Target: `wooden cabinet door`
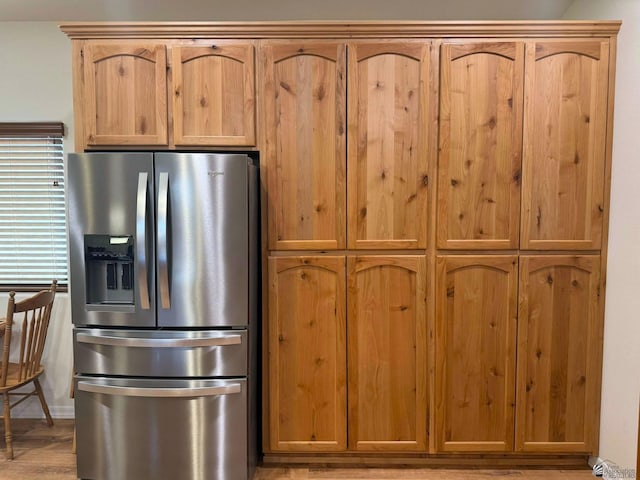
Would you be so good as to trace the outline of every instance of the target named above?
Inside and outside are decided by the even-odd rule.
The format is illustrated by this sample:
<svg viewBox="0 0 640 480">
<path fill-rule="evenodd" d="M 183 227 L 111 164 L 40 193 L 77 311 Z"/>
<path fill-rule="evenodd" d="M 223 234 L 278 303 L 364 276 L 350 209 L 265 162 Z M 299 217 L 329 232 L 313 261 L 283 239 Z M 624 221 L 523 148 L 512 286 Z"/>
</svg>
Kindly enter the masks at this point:
<svg viewBox="0 0 640 480">
<path fill-rule="evenodd" d="M 347 413 L 346 390 L 345 257 L 328 256 L 324 257 L 269 257 L 269 379 L 270 443 L 273 451 L 338 451 L 346 449 L 346 417 Z"/>
<path fill-rule="evenodd" d="M 520 42 L 482 43 L 472 42 L 445 44 L 441 48 L 440 118 L 437 238 L 439 248 L 464 249 L 513 249 L 518 247 L 519 230 L 524 56 L 524 44 Z"/>
<path fill-rule="evenodd" d="M 427 139 L 431 125 L 428 120 L 429 64 L 430 44 L 422 41 L 392 41 L 384 43 L 349 43 L 348 64 L 348 244 L 349 248 L 426 248 L 428 168 Z"/>
<path fill-rule="evenodd" d="M 436 443 L 438 451 L 450 452 L 491 451 L 513 451 L 516 351 L 517 300 L 517 280 L 518 258 L 510 255 L 492 255 L 488 256 L 439 256 L 437 261 L 436 308 Z"/>
<path fill-rule="evenodd" d="M 270 249 L 340 249 L 345 248 L 346 214 L 346 45 L 338 43 L 308 42 L 267 42 L 261 50 L 264 64 L 265 88 L 264 87 L 266 160 L 269 193 L 268 197 L 269 245 Z"/>
<path fill-rule="evenodd" d="M 585 40 L 544 41 L 528 43 L 526 48 L 525 103 L 521 249 L 600 249 L 603 224 L 606 121 L 609 56 L 609 41 Z"/>
<path fill-rule="evenodd" d="M 85 141 L 88 146 L 105 145 L 167 145 L 167 136 L 166 49 L 164 44 L 148 43 L 104 43 L 88 41 L 83 49 L 84 75 Z"/>
<path fill-rule="evenodd" d="M 174 144 L 179 145 L 228 146 L 255 146 L 255 105 L 254 50 L 253 44 L 246 42 L 224 41 L 212 41 L 211 44 L 203 45 L 177 46 L 172 47 L 172 84 Z"/>
<path fill-rule="evenodd" d="M 351 450 L 414 451 L 427 451 L 427 344 L 425 300 L 426 261 L 424 256 L 359 256 L 348 258 L 348 356 L 349 412 L 349 446 Z"/>
<path fill-rule="evenodd" d="M 599 278 L 600 256 L 522 256 L 520 263 L 520 306 L 518 340 L 518 374 L 516 437 L 516 449 L 521 451 L 542 452 L 594 452 L 597 447 L 595 430 L 598 419 L 600 360 Z"/>
</svg>

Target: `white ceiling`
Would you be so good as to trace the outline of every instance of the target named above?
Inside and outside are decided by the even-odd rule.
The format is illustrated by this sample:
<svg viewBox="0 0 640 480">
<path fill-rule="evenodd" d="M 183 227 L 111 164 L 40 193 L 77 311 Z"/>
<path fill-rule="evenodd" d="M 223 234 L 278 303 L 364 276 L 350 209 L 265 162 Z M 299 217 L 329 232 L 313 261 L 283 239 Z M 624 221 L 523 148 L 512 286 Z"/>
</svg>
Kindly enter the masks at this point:
<svg viewBox="0 0 640 480">
<path fill-rule="evenodd" d="M 573 0 L 0 0 L 0 21 L 146 21 L 293 20 L 497 20 L 540 19 L 560 19 Z"/>
</svg>

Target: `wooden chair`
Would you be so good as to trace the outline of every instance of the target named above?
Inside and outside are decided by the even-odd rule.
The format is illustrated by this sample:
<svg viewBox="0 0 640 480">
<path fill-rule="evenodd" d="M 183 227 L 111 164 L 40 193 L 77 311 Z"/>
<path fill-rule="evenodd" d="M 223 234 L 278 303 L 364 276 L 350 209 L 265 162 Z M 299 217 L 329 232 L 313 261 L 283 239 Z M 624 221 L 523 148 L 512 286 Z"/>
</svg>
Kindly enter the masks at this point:
<svg viewBox="0 0 640 480">
<path fill-rule="evenodd" d="M 12 436 L 10 418 L 10 410 L 28 398 L 37 395 L 42 406 L 48 425 L 52 427 L 53 423 L 38 377 L 45 371 L 41 361 L 58 281 L 54 280 L 49 290 L 44 290 L 20 302 L 15 302 L 15 292 L 10 292 L 6 319 L 4 323 L 3 348 L 0 369 L 0 393 L 3 397 L 3 416 L 5 429 L 6 451 L 7 460 L 13 459 Z M 15 323 L 21 321 L 20 347 L 18 361 L 14 363 L 9 362 L 12 332 Z M 34 390 L 26 393 L 13 391 L 26 385 L 30 382 L 34 383 Z M 18 396 L 23 397 L 14 403 L 10 404 L 10 396 Z"/>
</svg>

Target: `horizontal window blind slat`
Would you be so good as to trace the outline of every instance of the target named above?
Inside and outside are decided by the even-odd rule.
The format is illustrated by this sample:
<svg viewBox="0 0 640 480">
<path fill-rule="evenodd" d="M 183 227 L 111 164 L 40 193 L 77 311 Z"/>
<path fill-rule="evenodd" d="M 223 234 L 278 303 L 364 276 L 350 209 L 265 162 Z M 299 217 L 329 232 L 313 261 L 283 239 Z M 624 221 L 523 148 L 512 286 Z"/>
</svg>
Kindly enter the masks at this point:
<svg viewBox="0 0 640 480">
<path fill-rule="evenodd" d="M 10 149 L 4 148 L 0 144 L 0 162 L 6 164 L 17 163 L 17 161 L 22 159 L 33 160 L 41 160 L 39 161 L 52 160 L 55 164 L 58 161 L 62 162 L 63 158 L 63 149 L 53 148 L 50 147 L 46 148 L 24 148 L 20 149 L 14 148 Z"/>
<path fill-rule="evenodd" d="M 21 243 L 28 244 L 26 243 L 36 242 L 40 240 L 46 240 L 50 241 L 54 240 L 58 237 L 61 241 L 67 238 L 64 232 L 52 232 L 48 235 L 44 235 L 42 231 L 38 231 L 34 230 L 29 232 L 22 232 L 26 236 L 18 242 Z M 11 235 L 0 232 L 0 241 L 15 238 L 15 235 Z"/>
<path fill-rule="evenodd" d="M 51 273 L 56 272 L 62 272 L 66 269 L 66 265 L 61 264 L 59 265 L 51 265 L 30 267 L 28 266 L 20 266 L 16 268 L 3 268 L 2 276 L 8 276 L 8 272 L 18 272 L 22 275 L 27 276 L 32 276 L 41 274 L 42 271 L 44 273 L 49 272 L 49 274 L 45 276 L 49 277 Z"/>
<path fill-rule="evenodd" d="M 56 180 L 64 183 L 64 173 L 62 169 L 53 171 L 43 172 L 37 169 L 23 173 L 10 171 L 3 171 L 0 168 L 0 180 L 4 183 L 11 183 L 17 181 L 24 182 L 30 180 L 40 181 L 48 179 Z"/>
<path fill-rule="evenodd" d="M 25 154 L 9 156 L 4 155 L 0 147 L 0 167 L 4 170 L 11 170 L 12 168 L 23 169 L 41 168 L 45 170 L 54 169 L 58 169 L 64 165 L 62 154 L 57 158 L 49 153 L 43 152 L 37 155 L 27 155 Z"/>
<path fill-rule="evenodd" d="M 61 272 L 54 272 L 47 276 L 36 276 L 22 277 L 18 280 L 14 280 L 12 277 L 6 276 L 0 276 L 0 284 L 5 285 L 26 286 L 37 285 L 48 286 L 54 278 L 58 280 L 58 286 L 68 284 L 68 278 Z M 48 281 L 44 281 L 43 278 L 48 278 Z"/>
<path fill-rule="evenodd" d="M 1 266 L 3 270 L 10 268 L 13 264 L 14 268 L 17 266 L 29 265 L 34 266 L 41 265 L 39 266 L 55 265 L 57 266 L 66 265 L 66 253 L 60 252 L 55 252 L 50 254 L 49 258 L 39 257 L 38 258 L 34 257 L 27 261 L 23 261 L 11 262 L 7 260 L 0 262 L 0 266 Z"/>
<path fill-rule="evenodd" d="M 2 275 L 10 273 L 7 272 L 16 272 L 20 271 L 26 274 L 29 273 L 36 273 L 39 271 L 64 270 L 66 269 L 66 259 L 60 259 L 60 261 L 53 263 L 39 263 L 23 264 L 16 266 L 8 264 L 1 264 L 0 268 L 3 272 Z"/>
<path fill-rule="evenodd" d="M 19 264 L 7 262 L 0 262 L 0 268 L 4 271 L 12 269 L 29 268 L 33 269 L 34 268 L 42 269 L 53 268 L 61 268 L 66 265 L 66 257 L 57 256 L 55 261 L 44 261 L 47 259 L 35 259 L 27 263 L 19 263 Z"/>
<path fill-rule="evenodd" d="M 52 219 L 56 222 L 62 221 L 64 224 L 65 220 L 64 210 L 56 214 L 52 211 L 45 215 L 37 213 L 29 213 L 26 211 L 19 211 L 15 213 L 0 213 L 0 221 L 20 224 L 22 222 L 26 223 L 28 222 L 39 221 L 46 222 Z"/>
<path fill-rule="evenodd" d="M 51 160 L 55 163 L 59 162 L 62 163 L 63 159 L 63 150 L 54 148 L 44 149 L 15 149 L 9 150 L 0 146 L 0 163 L 5 164 L 15 164 L 22 160 L 38 161 L 42 162 L 47 160 Z"/>
<path fill-rule="evenodd" d="M 41 205 L 36 205 L 26 206 L 22 205 L 18 206 L 7 203 L 7 206 L 9 206 L 22 215 L 36 214 L 39 215 L 47 215 L 51 214 L 56 216 L 60 213 L 64 214 L 65 210 L 64 202 L 57 202 Z M 14 212 L 3 211 L 1 201 L 0 204 L 0 216 L 5 215 L 10 215 Z"/>
<path fill-rule="evenodd" d="M 57 144 L 62 145 L 61 138 L 49 135 L 31 136 L 20 136 L 2 135 L 0 132 L 0 143 L 4 144 L 25 143 L 31 143 L 35 144 L 44 143 Z"/>
<path fill-rule="evenodd" d="M 38 274 L 39 272 L 43 272 L 64 271 L 66 264 L 62 263 L 43 263 L 39 264 L 35 263 L 33 264 L 22 264 L 15 268 L 8 265 L 0 265 L 4 273 L 5 272 L 20 272 L 23 274 Z"/>
<path fill-rule="evenodd" d="M 63 171 L 64 165 L 61 161 L 53 163 L 49 162 L 42 163 L 40 160 L 35 160 L 31 161 L 23 159 L 17 159 L 13 162 L 8 163 L 6 162 L 0 162 L 0 173 L 8 174 L 15 173 L 25 173 L 43 175 L 54 173 L 60 173 Z"/>
<path fill-rule="evenodd" d="M 4 142 L 0 141 L 0 149 L 7 152 L 12 152 L 16 151 L 20 152 L 25 151 L 36 151 L 36 152 L 45 150 L 58 151 L 63 151 L 63 145 L 58 143 L 52 142 L 46 140 L 36 141 L 29 142 L 21 142 L 17 141 L 9 142 Z"/>
<path fill-rule="evenodd" d="M 46 248 L 47 243 L 54 245 L 58 242 L 66 242 L 66 235 L 63 233 L 57 233 L 49 235 L 38 235 L 40 236 L 26 234 L 24 239 L 19 242 L 12 240 L 12 236 L 4 235 L 0 238 L 0 248 L 5 248 L 4 245 L 22 245 L 26 246 L 31 245 L 36 246 L 40 246 L 40 248 Z"/>
</svg>

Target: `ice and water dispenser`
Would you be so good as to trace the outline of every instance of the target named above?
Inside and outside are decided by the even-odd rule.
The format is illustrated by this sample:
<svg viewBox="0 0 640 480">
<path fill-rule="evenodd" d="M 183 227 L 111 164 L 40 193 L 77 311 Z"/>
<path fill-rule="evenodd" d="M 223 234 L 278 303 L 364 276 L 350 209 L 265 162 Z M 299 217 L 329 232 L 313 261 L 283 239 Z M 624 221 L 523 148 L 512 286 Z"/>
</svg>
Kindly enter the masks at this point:
<svg viewBox="0 0 640 480">
<path fill-rule="evenodd" d="M 93 235 L 85 235 L 85 250 L 86 286 L 86 304 L 111 305 L 134 305 L 134 251 L 133 236 Z"/>
</svg>

